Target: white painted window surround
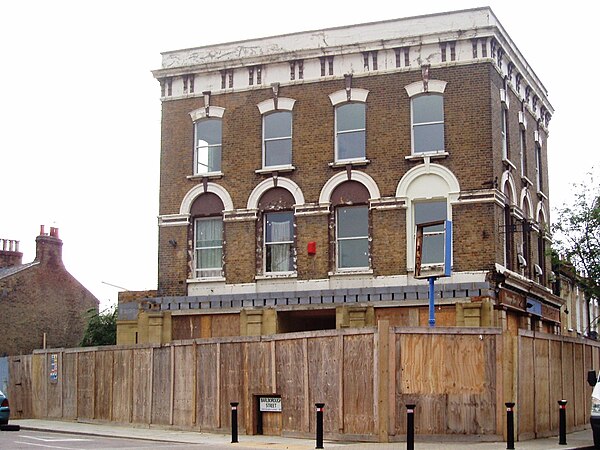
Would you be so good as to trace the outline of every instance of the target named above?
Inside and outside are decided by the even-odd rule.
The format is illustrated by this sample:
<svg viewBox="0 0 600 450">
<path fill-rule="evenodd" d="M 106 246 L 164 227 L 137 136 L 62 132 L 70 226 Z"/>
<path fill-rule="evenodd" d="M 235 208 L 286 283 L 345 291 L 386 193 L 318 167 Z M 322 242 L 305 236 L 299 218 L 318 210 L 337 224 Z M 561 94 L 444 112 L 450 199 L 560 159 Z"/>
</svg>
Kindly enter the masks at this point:
<svg viewBox="0 0 600 450">
<path fill-rule="evenodd" d="M 413 272 L 414 268 L 416 227 L 414 205 L 423 202 L 438 202 L 443 200 L 447 202 L 447 219 L 452 221 L 452 204 L 458 201 L 460 191 L 460 187 L 457 179 L 453 173 L 445 167 L 437 164 L 429 164 L 425 163 L 413 168 L 404 175 L 397 186 L 396 197 L 404 200 L 407 206 L 406 219 L 407 269 Z"/>
</svg>

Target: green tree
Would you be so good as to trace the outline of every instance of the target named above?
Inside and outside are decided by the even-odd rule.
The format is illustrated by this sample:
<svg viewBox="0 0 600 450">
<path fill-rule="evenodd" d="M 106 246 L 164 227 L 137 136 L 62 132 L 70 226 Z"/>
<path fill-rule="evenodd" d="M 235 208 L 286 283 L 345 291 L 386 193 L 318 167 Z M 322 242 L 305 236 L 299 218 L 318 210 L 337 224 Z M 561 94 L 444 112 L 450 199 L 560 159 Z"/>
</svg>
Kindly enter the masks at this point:
<svg viewBox="0 0 600 450">
<path fill-rule="evenodd" d="M 86 314 L 88 320 L 85 332 L 80 345 L 84 347 L 90 346 L 111 345 L 116 345 L 116 337 L 117 307 L 99 312 L 95 309 L 89 309 Z"/>
<path fill-rule="evenodd" d="M 558 215 L 553 226 L 556 249 L 561 256 L 569 261 L 580 275 L 580 280 L 586 294 L 587 298 L 600 298 L 600 187 L 594 180 L 593 169 L 587 175 L 585 181 L 573 184 L 574 194 L 572 203 L 557 210 Z"/>
</svg>

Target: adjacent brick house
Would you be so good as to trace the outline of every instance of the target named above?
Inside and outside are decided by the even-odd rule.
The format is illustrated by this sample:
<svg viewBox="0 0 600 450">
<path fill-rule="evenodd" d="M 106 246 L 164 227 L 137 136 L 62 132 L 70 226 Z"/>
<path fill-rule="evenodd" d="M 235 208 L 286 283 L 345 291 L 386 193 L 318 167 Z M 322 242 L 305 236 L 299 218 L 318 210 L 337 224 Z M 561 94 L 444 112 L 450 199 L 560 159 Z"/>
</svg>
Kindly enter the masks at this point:
<svg viewBox="0 0 600 450">
<path fill-rule="evenodd" d="M 23 264 L 18 242 L 4 239 L 0 240 L 0 327 L 2 337 L 0 341 L 0 355 L 30 354 L 35 349 L 43 348 L 44 342 L 48 348 L 71 347 L 79 346 L 87 322 L 85 313 L 92 308 L 98 309 L 99 301 L 67 271 L 62 260 L 62 241 L 59 237 L 57 228 L 50 228 L 50 233 L 45 233 L 42 225 L 40 234 L 36 239 L 36 256 L 34 261 Z"/>
<path fill-rule="evenodd" d="M 436 324 L 447 326 L 497 326 L 513 332 L 520 328 L 559 333 L 561 300 L 550 289 L 547 147 L 548 126 L 553 110 L 545 88 L 489 8 L 468 10 L 164 52 L 162 68 L 153 72 L 161 86 L 162 112 L 158 292 L 154 295 L 135 299 L 125 292 L 120 299 L 118 343 L 159 342 L 200 337 L 264 334 L 371 325 L 384 318 L 394 326 L 427 326 L 427 281 L 414 279 L 416 224 L 446 219 L 453 221 L 452 276 L 436 282 Z M 435 266 L 437 256 L 429 254 L 427 262 Z"/>
</svg>

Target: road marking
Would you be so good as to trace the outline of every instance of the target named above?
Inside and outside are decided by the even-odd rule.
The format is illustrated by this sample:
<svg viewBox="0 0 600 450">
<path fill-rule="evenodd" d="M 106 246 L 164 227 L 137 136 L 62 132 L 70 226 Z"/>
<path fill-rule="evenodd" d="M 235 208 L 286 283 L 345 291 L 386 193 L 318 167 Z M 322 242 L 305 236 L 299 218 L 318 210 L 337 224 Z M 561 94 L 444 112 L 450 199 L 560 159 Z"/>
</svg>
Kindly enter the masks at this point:
<svg viewBox="0 0 600 450">
<path fill-rule="evenodd" d="M 78 449 L 71 447 L 66 447 L 56 446 L 44 444 L 38 444 L 29 442 L 21 441 L 13 441 L 17 444 L 24 444 L 30 446 L 34 446 L 46 448 L 60 449 L 65 450 L 86 450 L 84 449 Z"/>
<path fill-rule="evenodd" d="M 46 442 L 82 442 L 91 441 L 91 439 L 79 438 L 44 438 L 26 435 L 21 435 L 22 438 L 24 438 L 36 440 Z"/>
</svg>

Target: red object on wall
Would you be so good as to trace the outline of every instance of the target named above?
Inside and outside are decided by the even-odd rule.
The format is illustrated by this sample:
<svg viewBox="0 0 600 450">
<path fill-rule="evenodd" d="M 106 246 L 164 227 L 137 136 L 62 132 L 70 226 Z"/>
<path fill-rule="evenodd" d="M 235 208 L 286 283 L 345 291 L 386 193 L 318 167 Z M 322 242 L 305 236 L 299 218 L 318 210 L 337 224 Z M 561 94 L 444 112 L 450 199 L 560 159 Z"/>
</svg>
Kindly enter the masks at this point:
<svg viewBox="0 0 600 450">
<path fill-rule="evenodd" d="M 307 249 L 307 253 L 310 255 L 315 255 L 316 253 L 316 242 L 314 241 L 310 241 L 312 242 L 308 242 Z"/>
</svg>

